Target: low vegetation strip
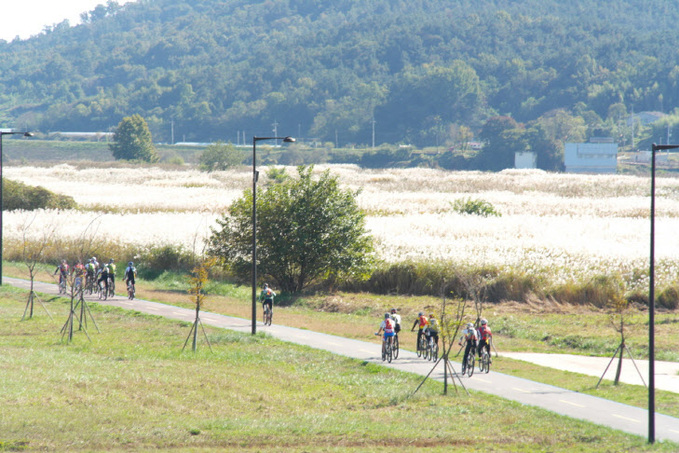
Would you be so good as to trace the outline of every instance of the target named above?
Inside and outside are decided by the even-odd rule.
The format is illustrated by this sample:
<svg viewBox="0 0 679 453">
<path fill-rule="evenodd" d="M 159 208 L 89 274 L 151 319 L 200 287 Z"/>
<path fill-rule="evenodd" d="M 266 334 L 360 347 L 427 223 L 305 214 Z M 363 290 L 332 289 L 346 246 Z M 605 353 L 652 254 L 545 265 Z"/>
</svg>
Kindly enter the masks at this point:
<svg viewBox="0 0 679 453">
<path fill-rule="evenodd" d="M 650 448 L 643 439 L 481 394 L 441 396 L 441 383 L 429 382 L 413 398 L 408 397 L 422 378 L 318 351 L 279 342 L 264 335 L 239 334 L 206 327 L 213 353 L 204 345 L 195 353 L 180 351 L 191 324 L 90 304 L 102 332 L 89 331 L 90 342 L 83 332 L 76 332 L 72 344 L 59 342 L 61 322 L 68 317 L 68 305 L 59 299 L 43 300 L 55 321 L 50 320 L 39 306 L 34 318 L 21 322 L 26 294 L 4 286 L 0 290 L 0 356 L 3 372 L 0 376 L 0 406 L 12 409 L 3 413 L 0 447 L 6 450 L 100 451 L 160 449 L 219 451 L 232 449 L 266 451 L 384 451 L 398 447 L 421 451 L 464 451 L 481 447 L 495 451 L 675 451 L 677 445 L 661 444 Z"/>
</svg>

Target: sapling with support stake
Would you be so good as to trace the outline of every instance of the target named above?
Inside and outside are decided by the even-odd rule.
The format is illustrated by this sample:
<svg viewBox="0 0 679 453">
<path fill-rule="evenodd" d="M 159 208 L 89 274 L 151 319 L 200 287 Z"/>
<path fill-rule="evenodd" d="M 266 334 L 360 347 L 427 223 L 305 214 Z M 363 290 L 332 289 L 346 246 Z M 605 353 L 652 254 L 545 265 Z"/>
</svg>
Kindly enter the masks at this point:
<svg viewBox="0 0 679 453">
<path fill-rule="evenodd" d="M 217 258 L 211 257 L 209 258 L 203 258 L 198 265 L 194 267 L 190 280 L 191 286 L 189 293 L 195 303 L 195 319 L 191 329 L 182 349 L 182 352 L 188 343 L 189 339 L 193 337 L 192 344 L 192 349 L 194 353 L 197 348 L 197 339 L 199 325 L 202 330 L 206 341 L 212 353 L 212 348 L 200 318 L 200 309 L 207 295 L 205 291 L 205 287 L 208 281 L 209 271 L 217 262 Z"/>
<path fill-rule="evenodd" d="M 596 388 L 598 388 L 605 375 L 613 361 L 618 356 L 618 363 L 614 382 L 614 386 L 619 384 L 622 369 L 623 357 L 623 351 L 627 352 L 641 379 L 645 386 L 647 386 L 630 350 L 626 344 L 625 339 L 625 329 L 626 316 L 629 305 L 629 301 L 624 298 L 621 292 L 610 299 L 607 305 L 611 311 L 609 314 L 609 320 L 614 329 L 620 334 L 620 343 L 613 355 L 597 384 Z"/>
<path fill-rule="evenodd" d="M 443 291 L 442 307 L 440 319 L 441 329 L 440 328 L 441 335 L 442 349 L 443 353 L 423 380 L 411 396 L 415 395 L 433 372 L 442 360 L 444 364 L 444 389 L 443 394 L 447 396 L 448 386 L 448 372 L 453 377 L 452 381 L 457 393 L 457 386 L 454 381 L 456 377 L 462 387 L 469 396 L 469 393 L 462 381 L 459 375 L 454 369 L 450 362 L 449 357 L 450 352 L 463 320 L 466 306 L 466 302 L 462 299 L 458 299 L 457 311 L 453 320 L 448 322 L 447 315 L 447 304 L 446 293 L 449 292 L 444 282 L 442 293 Z"/>
</svg>

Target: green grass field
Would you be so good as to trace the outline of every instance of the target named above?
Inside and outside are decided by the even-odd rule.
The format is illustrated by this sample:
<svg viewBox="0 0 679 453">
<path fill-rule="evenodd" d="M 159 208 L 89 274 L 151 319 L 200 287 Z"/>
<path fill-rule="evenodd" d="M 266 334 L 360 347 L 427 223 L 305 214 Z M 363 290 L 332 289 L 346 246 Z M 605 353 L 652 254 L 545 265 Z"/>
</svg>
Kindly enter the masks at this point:
<svg viewBox="0 0 679 453">
<path fill-rule="evenodd" d="M 442 395 L 442 384 L 430 381 L 414 396 L 410 396 L 423 378 L 308 348 L 284 343 L 261 334 L 253 336 L 206 327 L 213 351 L 203 342 L 196 353 L 181 351 L 191 324 L 90 304 L 101 333 L 88 323 L 91 342 L 77 324 L 72 344 L 64 342 L 60 330 L 68 316 L 68 304 L 62 299 L 43 299 L 52 321 L 38 303 L 33 319 L 20 321 L 26 304 L 26 293 L 4 285 L 0 290 L 0 347 L 3 372 L 0 376 L 0 405 L 3 409 L 0 451 L 142 451 L 154 450 L 195 451 L 389 451 L 399 447 L 417 451 L 466 451 L 483 448 L 488 451 L 676 451 L 679 446 L 661 443 L 651 446 L 640 438 L 479 393 Z"/>
</svg>

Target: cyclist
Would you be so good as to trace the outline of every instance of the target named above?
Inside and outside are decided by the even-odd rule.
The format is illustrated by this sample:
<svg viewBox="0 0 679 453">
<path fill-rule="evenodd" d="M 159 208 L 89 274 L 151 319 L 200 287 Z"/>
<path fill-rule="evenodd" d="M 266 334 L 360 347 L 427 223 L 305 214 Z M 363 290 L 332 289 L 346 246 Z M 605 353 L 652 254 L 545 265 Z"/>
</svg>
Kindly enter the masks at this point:
<svg viewBox="0 0 679 453">
<path fill-rule="evenodd" d="M 267 305 L 272 315 L 273 313 L 273 302 L 276 295 L 274 291 L 270 289 L 267 283 L 265 283 L 259 297 L 260 302 L 262 303 L 262 308 L 264 312 Z"/>
<path fill-rule="evenodd" d="M 411 333 L 419 323 L 419 328 L 417 338 L 417 350 L 420 350 L 420 344 L 421 338 L 424 332 L 424 330 L 428 324 L 428 320 L 423 312 L 419 312 L 418 317 L 415 321 L 411 329 Z"/>
<path fill-rule="evenodd" d="M 487 320 L 482 318 L 480 322 L 480 326 L 478 330 L 479 341 L 478 348 L 478 354 L 480 358 L 482 354 L 482 349 L 485 347 L 488 354 L 489 358 L 491 357 L 490 348 L 490 344 L 492 337 L 492 333 L 490 327 L 486 324 L 488 324 Z"/>
<path fill-rule="evenodd" d="M 78 290 L 81 290 L 83 287 L 83 277 L 85 274 L 86 270 L 84 265 L 83 265 L 81 260 L 79 259 L 74 267 L 75 281 L 75 285 Z"/>
<path fill-rule="evenodd" d="M 101 289 L 101 283 L 103 280 L 104 284 L 104 287 L 105 295 L 108 295 L 109 287 L 109 270 L 107 265 L 104 265 L 99 271 L 97 280 L 97 284 Z"/>
<path fill-rule="evenodd" d="M 59 274 L 59 285 L 65 285 L 66 283 L 69 272 L 69 267 L 66 260 L 62 259 L 60 264 L 57 267 L 53 275 L 57 275 L 58 272 Z"/>
<path fill-rule="evenodd" d="M 400 332 L 401 328 L 401 316 L 398 314 L 396 309 L 392 308 L 390 312 L 392 314 L 390 315 L 393 320 L 395 324 L 395 326 L 394 330 L 396 335 Z"/>
<path fill-rule="evenodd" d="M 96 268 L 91 258 L 89 258 L 85 266 L 86 274 L 86 286 L 91 289 L 94 285 L 96 270 Z"/>
<path fill-rule="evenodd" d="M 114 261 L 115 260 L 111 258 L 109 261 L 108 265 L 109 271 L 109 278 L 113 288 L 115 288 L 115 280 L 116 266 Z"/>
<path fill-rule="evenodd" d="M 427 336 L 427 338 L 433 338 L 436 345 L 438 345 L 439 323 L 434 314 L 435 313 L 430 313 L 428 326 L 425 333 Z"/>
<path fill-rule="evenodd" d="M 133 262 L 129 261 L 131 262 L 128 262 L 128 266 L 125 271 L 124 277 L 126 284 L 126 285 L 129 289 L 130 286 L 134 287 L 136 281 L 137 271 L 135 267 Z"/>
<path fill-rule="evenodd" d="M 472 349 L 475 351 L 476 349 L 478 337 L 477 332 L 472 323 L 467 323 L 465 329 L 464 329 L 460 338 L 459 345 L 462 346 L 464 341 L 466 342 L 466 346 L 463 359 L 462 366 L 462 373 L 464 373 L 466 369 L 466 365 L 469 354 Z M 474 352 L 471 353 L 474 354 Z"/>
<path fill-rule="evenodd" d="M 380 325 L 378 332 L 375 333 L 378 335 L 382 332 L 384 332 L 383 339 L 384 343 L 385 342 L 389 341 L 391 346 L 393 343 L 393 338 L 395 334 L 395 322 L 391 317 L 390 313 L 384 313 L 384 319 Z"/>
</svg>

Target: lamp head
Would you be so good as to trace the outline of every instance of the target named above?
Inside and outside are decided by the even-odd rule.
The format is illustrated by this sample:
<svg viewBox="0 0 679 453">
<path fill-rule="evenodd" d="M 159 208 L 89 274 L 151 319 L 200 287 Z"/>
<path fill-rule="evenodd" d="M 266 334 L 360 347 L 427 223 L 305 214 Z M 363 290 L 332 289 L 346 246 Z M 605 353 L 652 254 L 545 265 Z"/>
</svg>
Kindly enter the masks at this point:
<svg viewBox="0 0 679 453">
<path fill-rule="evenodd" d="M 283 142 L 290 143 L 296 142 L 296 139 L 292 137 L 288 136 L 283 138 Z"/>
<path fill-rule="evenodd" d="M 26 132 L 22 135 L 25 137 L 32 137 L 35 135 L 31 132 Z"/>
</svg>

